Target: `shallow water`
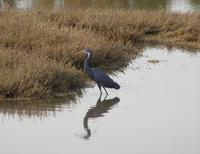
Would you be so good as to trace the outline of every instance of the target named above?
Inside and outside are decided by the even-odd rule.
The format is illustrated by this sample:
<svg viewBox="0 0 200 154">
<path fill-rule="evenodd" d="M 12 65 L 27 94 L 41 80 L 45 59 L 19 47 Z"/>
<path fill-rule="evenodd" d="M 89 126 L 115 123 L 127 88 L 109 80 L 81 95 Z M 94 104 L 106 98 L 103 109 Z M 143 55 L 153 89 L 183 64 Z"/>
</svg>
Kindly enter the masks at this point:
<svg viewBox="0 0 200 154">
<path fill-rule="evenodd" d="M 19 9 L 51 9 L 55 10 L 73 8 L 123 8 L 144 9 L 164 9 L 174 11 L 190 11 L 199 10 L 200 8 L 200 1 L 198 0 L 100 0 L 102 1 L 96 0 L 0 0 L 0 6 L 5 6 L 6 4 Z"/>
<path fill-rule="evenodd" d="M 82 153 L 93 154 L 112 153 L 119 154 L 126 153 L 149 154 L 186 154 L 190 153 L 195 154 L 200 154 L 200 103 L 200 80 L 200 54 L 193 55 L 176 49 L 169 50 L 165 48 L 145 48 L 143 55 L 132 62 L 123 73 L 119 73 L 113 78 L 120 83 L 121 87 L 120 91 L 109 90 L 109 96 L 103 101 L 98 101 L 99 93 L 97 86 L 87 88 L 82 97 L 76 98 L 63 98 L 46 101 L 33 101 L 28 104 L 24 102 L 19 103 L 9 102 L 0 103 L 0 152 L 3 154 L 9 154 L 13 153 L 18 154 L 56 154 L 54 153 L 62 154 L 66 153 L 75 154 Z"/>
</svg>

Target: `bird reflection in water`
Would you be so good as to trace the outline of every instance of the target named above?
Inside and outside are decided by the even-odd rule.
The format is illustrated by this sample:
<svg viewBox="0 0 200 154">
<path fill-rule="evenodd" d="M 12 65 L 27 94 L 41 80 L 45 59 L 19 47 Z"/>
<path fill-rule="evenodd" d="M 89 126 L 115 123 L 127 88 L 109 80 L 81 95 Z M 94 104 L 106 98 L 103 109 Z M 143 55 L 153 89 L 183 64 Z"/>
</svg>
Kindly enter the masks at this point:
<svg viewBox="0 0 200 154">
<path fill-rule="evenodd" d="M 83 138 L 87 140 L 89 139 L 91 135 L 91 131 L 88 125 L 88 120 L 90 119 L 94 119 L 99 117 L 103 117 L 105 113 L 107 113 L 121 100 L 117 97 L 116 97 L 112 99 L 106 99 L 106 96 L 101 102 L 101 96 L 100 96 L 95 106 L 91 107 L 86 114 L 83 121 L 83 125 L 86 132 L 86 134 L 81 138 Z"/>
</svg>

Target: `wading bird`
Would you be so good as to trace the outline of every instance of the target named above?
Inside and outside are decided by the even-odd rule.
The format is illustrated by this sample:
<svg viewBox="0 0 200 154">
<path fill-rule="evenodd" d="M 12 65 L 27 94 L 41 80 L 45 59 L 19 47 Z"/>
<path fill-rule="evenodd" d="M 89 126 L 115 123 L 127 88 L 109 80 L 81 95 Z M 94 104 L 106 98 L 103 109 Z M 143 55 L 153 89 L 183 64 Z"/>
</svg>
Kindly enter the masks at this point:
<svg viewBox="0 0 200 154">
<path fill-rule="evenodd" d="M 108 95 L 108 93 L 105 88 L 109 88 L 120 89 L 120 85 L 112 80 L 108 75 L 100 70 L 101 69 L 96 68 L 92 68 L 90 65 L 91 60 L 92 56 L 92 50 L 88 48 L 87 48 L 83 50 L 86 55 L 86 57 L 84 63 L 84 69 L 87 74 L 88 74 L 89 78 L 96 82 L 100 91 L 100 95 L 102 95 L 102 91 L 101 88 L 102 86 L 106 93 L 106 95 Z"/>
</svg>

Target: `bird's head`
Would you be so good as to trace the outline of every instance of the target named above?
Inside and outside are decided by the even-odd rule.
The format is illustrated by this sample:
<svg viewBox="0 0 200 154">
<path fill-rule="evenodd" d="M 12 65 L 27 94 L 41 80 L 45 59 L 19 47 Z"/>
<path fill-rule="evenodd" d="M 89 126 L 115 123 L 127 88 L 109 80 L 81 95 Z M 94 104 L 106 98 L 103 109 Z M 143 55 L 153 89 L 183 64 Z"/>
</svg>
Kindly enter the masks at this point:
<svg viewBox="0 0 200 154">
<path fill-rule="evenodd" d="M 90 48 L 87 48 L 83 49 L 83 52 L 89 57 L 91 54 L 92 56 L 92 50 Z"/>
</svg>

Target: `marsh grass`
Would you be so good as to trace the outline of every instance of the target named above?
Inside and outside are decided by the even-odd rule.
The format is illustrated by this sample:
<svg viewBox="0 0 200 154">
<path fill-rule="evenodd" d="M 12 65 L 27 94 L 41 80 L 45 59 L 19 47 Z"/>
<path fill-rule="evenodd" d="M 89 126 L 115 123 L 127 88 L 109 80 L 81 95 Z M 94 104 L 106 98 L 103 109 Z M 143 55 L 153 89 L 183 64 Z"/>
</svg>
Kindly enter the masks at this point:
<svg viewBox="0 0 200 154">
<path fill-rule="evenodd" d="M 86 85 L 87 78 L 86 78 L 82 68 L 83 64 L 84 56 L 82 52 L 83 48 L 89 47 L 94 50 L 94 55 L 93 66 L 107 66 L 116 64 L 116 67 L 127 64 L 130 59 L 129 52 L 133 50 L 132 44 L 124 44 L 119 41 L 112 41 L 90 30 L 67 27 L 59 27 L 55 24 L 45 19 L 42 19 L 38 12 L 20 12 L 10 9 L 0 10 L 0 93 L 2 97 L 10 98 L 11 97 L 41 97 L 53 95 L 55 93 L 63 93 L 75 90 Z"/>
<path fill-rule="evenodd" d="M 87 78 L 83 72 L 83 63 L 84 57 L 82 51 L 83 48 L 89 47 L 94 50 L 94 58 L 92 62 L 93 66 L 104 67 L 106 66 L 115 69 L 127 65 L 130 60 L 137 55 L 139 51 L 135 46 L 138 42 L 155 42 L 165 44 L 170 43 L 181 46 L 189 46 L 195 48 L 200 48 L 200 13 L 191 13 L 183 14 L 160 11 L 150 11 L 116 10 L 102 10 L 98 9 L 80 10 L 73 10 L 52 12 L 46 11 L 18 11 L 8 8 L 0 10 L 0 94 L 1 98 L 20 97 L 38 97 L 51 96 L 55 93 L 62 93 L 72 91 L 85 86 L 87 82 Z"/>
<path fill-rule="evenodd" d="M 101 34 L 112 40 L 120 40 L 126 43 L 130 41 L 133 43 L 142 42 L 155 42 L 163 44 L 171 44 L 175 46 L 184 47 L 184 46 L 199 49 L 200 47 L 200 12 L 189 13 L 169 12 L 161 10 L 154 11 L 136 10 L 120 10 L 90 9 L 88 10 L 84 10 L 64 12 L 54 12 L 47 14 L 43 17 L 47 20 L 54 23 L 59 27 L 76 27 L 80 29 L 88 29 Z"/>
</svg>

